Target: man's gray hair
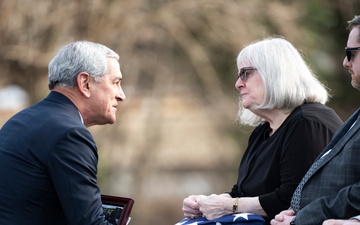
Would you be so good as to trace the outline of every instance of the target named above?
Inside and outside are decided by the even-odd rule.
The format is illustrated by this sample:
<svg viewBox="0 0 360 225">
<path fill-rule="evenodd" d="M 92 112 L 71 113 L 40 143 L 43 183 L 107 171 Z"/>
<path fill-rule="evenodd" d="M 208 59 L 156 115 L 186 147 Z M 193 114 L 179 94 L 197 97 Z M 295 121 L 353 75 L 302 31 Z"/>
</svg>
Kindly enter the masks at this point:
<svg viewBox="0 0 360 225">
<path fill-rule="evenodd" d="M 96 81 L 108 72 L 107 62 L 107 58 L 114 58 L 119 61 L 119 55 L 109 48 L 101 44 L 91 42 L 87 41 L 78 41 L 69 44 L 61 48 L 57 54 L 50 62 L 48 66 L 48 86 L 51 91 L 56 85 L 67 87 L 75 87 L 77 84 L 77 75 L 82 72 L 86 72 Z"/>
</svg>

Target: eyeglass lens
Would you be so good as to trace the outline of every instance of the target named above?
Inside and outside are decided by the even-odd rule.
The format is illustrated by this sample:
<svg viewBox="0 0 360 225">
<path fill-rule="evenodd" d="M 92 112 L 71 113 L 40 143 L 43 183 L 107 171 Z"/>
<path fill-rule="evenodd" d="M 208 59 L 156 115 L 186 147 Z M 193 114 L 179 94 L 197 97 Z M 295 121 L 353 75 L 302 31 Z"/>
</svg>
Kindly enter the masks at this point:
<svg viewBox="0 0 360 225">
<path fill-rule="evenodd" d="M 345 49 L 347 60 L 350 62 L 353 56 L 353 53 L 351 52 L 356 51 L 360 50 L 360 47 L 348 48 L 346 47 Z"/>
<path fill-rule="evenodd" d="M 256 68 L 252 67 L 245 67 L 241 69 L 240 70 L 240 71 L 238 75 L 238 79 L 239 77 L 242 81 L 246 81 L 248 77 L 248 73 L 246 73 L 250 70 L 256 70 Z"/>
<path fill-rule="evenodd" d="M 347 59 L 350 63 L 352 56 L 352 51 L 348 51 L 347 49 L 346 54 Z"/>
</svg>

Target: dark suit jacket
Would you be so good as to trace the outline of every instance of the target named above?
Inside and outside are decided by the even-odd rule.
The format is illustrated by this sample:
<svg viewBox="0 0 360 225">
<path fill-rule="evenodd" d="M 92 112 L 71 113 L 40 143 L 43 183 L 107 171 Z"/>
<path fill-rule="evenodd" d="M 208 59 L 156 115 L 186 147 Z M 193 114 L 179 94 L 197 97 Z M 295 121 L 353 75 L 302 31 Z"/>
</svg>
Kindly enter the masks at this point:
<svg viewBox="0 0 360 225">
<path fill-rule="evenodd" d="M 326 219 L 332 218 L 336 219 L 340 218 L 347 219 L 353 216 L 360 214 L 360 120 L 349 130 L 356 120 L 358 120 L 360 108 L 345 122 L 343 126 L 339 128 L 333 139 L 320 155 L 322 155 L 330 149 L 332 149 L 329 154 L 325 156 L 320 166 L 317 170 L 308 180 L 305 184 L 301 194 L 300 207 L 300 211 L 297 213 L 295 223 L 299 225 L 309 224 L 313 225 L 320 224 Z"/>
<path fill-rule="evenodd" d="M 46 99 L 22 111 L 11 118 L 0 130 L 0 224 L 22 225 L 69 224 L 84 225 L 107 224 L 102 213 L 100 193 L 97 183 L 97 166 L 98 158 L 96 145 L 92 136 L 82 122 L 80 114 L 75 106 L 68 98 L 56 92 L 51 92 Z"/>
</svg>

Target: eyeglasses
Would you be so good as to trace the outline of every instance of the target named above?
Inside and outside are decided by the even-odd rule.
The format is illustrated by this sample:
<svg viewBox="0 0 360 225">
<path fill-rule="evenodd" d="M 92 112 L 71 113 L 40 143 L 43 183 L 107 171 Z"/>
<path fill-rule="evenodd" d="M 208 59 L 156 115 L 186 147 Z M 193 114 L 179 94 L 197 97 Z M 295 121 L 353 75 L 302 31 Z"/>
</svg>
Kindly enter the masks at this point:
<svg viewBox="0 0 360 225">
<path fill-rule="evenodd" d="M 248 71 L 257 70 L 257 68 L 253 67 L 244 67 L 242 68 L 241 68 L 239 73 L 238 74 L 238 79 L 239 77 L 242 81 L 246 81 L 248 78 Z"/>
<path fill-rule="evenodd" d="M 354 56 L 352 52 L 355 51 L 356 51 L 360 50 L 360 47 L 355 47 L 351 48 L 345 47 L 346 56 L 348 61 L 350 62 L 353 57 Z"/>
</svg>

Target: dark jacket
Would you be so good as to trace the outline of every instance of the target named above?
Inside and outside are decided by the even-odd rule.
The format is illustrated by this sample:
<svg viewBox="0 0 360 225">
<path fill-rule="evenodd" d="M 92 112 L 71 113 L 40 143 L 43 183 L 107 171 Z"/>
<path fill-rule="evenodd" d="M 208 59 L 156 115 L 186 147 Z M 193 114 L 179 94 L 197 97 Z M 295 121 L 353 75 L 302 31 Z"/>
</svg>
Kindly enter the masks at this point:
<svg viewBox="0 0 360 225">
<path fill-rule="evenodd" d="M 239 167 L 238 180 L 229 194 L 234 197 L 252 197 L 259 196 L 259 200 L 262 207 L 268 216 L 268 222 L 278 213 L 290 207 L 291 198 L 298 184 L 313 162 L 320 153 L 329 142 L 342 122 L 335 112 L 330 108 L 318 103 L 306 103 L 294 109 L 274 134 L 270 138 L 269 134 L 271 130 L 268 122 L 256 127 L 250 136 L 248 146 L 243 156 Z"/>
<path fill-rule="evenodd" d="M 323 158 L 319 167 L 304 185 L 301 193 L 300 206 L 300 211 L 297 212 L 295 222 L 297 225 L 320 224 L 327 219 L 347 219 L 360 214 L 360 136 L 360 109 L 351 116 L 337 132 L 332 140 L 324 150 L 320 156 L 328 152 Z"/>
<path fill-rule="evenodd" d="M 62 94 L 52 91 L 44 100 L 20 112 L 11 118 L 0 130 L 0 224 L 23 225 L 67 224 L 72 225 L 95 225 L 105 224 L 99 188 L 97 184 L 97 166 L 98 160 L 97 149 L 94 139 L 82 122 L 80 114 L 74 104 Z"/>
</svg>

